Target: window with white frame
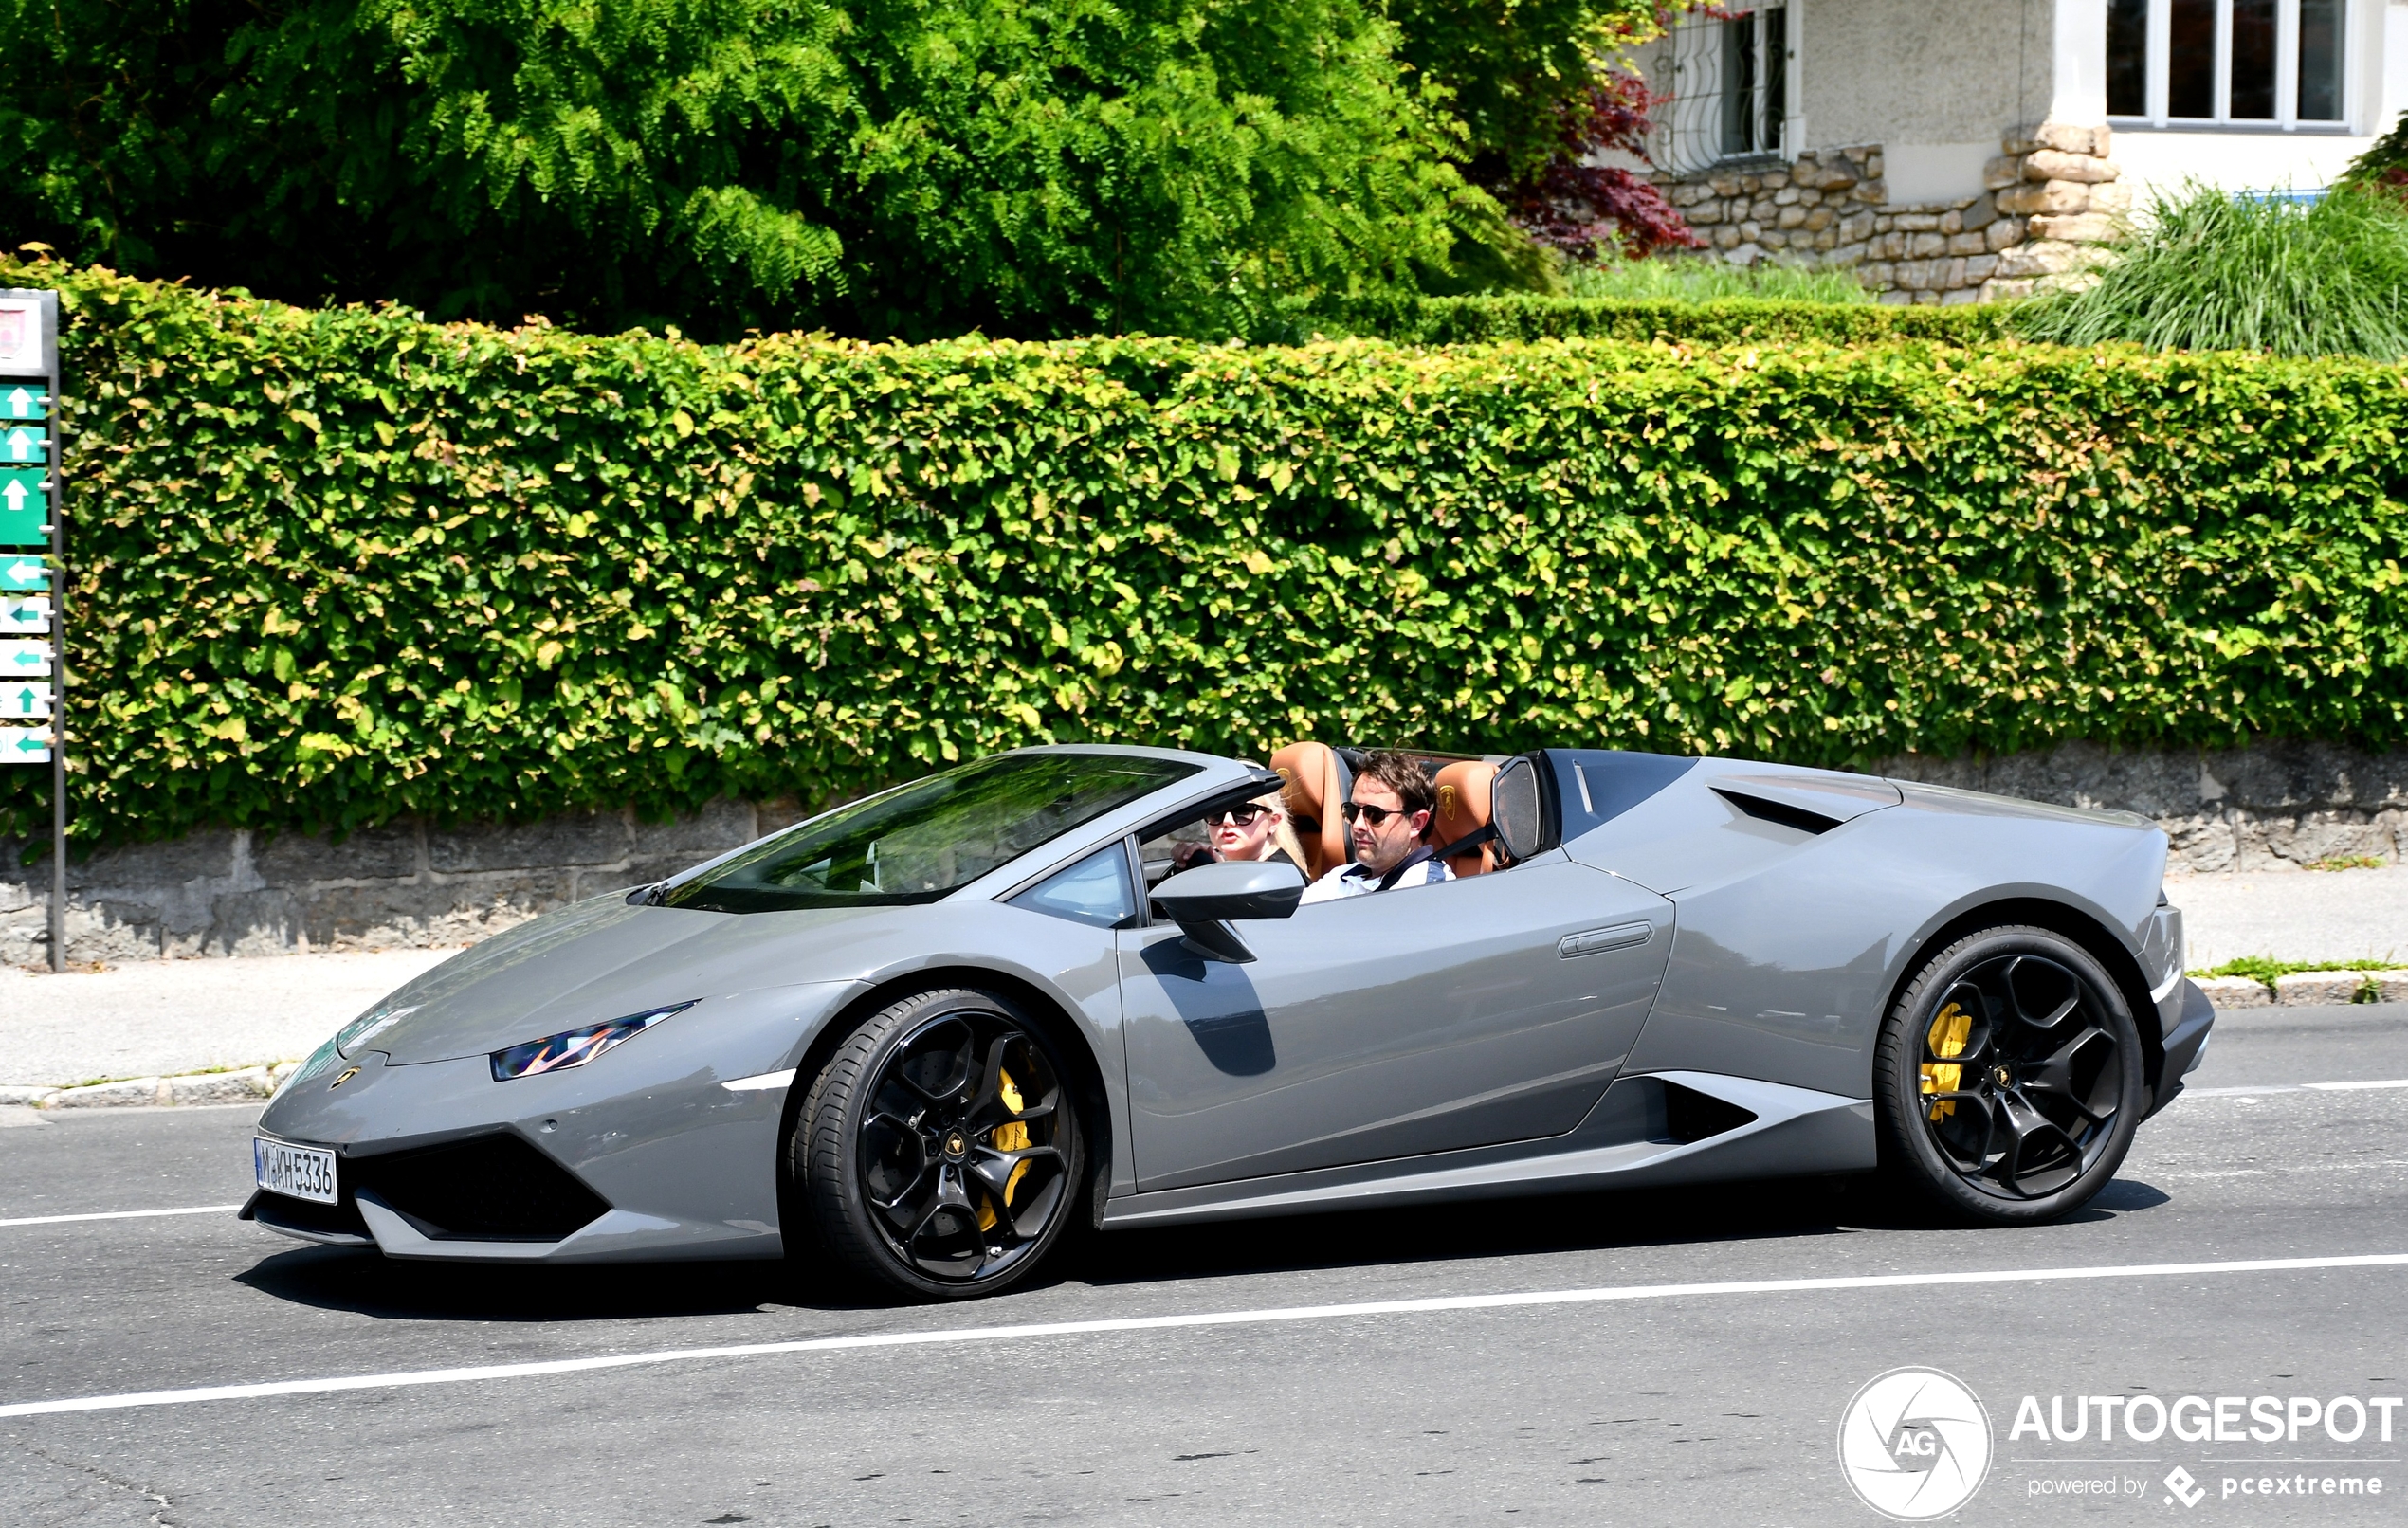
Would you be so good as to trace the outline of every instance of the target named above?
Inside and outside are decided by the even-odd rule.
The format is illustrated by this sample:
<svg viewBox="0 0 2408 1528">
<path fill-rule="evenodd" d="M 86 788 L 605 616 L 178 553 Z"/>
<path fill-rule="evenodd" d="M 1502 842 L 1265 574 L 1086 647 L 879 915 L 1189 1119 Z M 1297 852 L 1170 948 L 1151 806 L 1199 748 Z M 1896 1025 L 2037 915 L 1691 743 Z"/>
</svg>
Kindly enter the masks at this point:
<svg viewBox="0 0 2408 1528">
<path fill-rule="evenodd" d="M 2207 122 L 2286 127 L 2340 123 L 2345 117 L 2344 38 L 2349 0 L 2109 0 L 2107 24 L 2107 111 L 2110 118 L 2159 123 Z"/>
<path fill-rule="evenodd" d="M 1787 7 L 1775 5 L 1730 16 L 1719 23 L 1722 46 L 1721 93 L 1723 155 L 1732 157 L 1780 153 L 1786 108 Z"/>
</svg>

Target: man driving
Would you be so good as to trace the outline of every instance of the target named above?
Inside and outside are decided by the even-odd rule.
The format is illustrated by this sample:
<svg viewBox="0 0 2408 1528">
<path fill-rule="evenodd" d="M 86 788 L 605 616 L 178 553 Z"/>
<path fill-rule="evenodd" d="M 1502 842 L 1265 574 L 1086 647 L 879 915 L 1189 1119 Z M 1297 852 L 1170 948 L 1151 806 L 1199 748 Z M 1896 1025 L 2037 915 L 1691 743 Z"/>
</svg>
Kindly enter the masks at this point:
<svg viewBox="0 0 2408 1528">
<path fill-rule="evenodd" d="M 1416 761 L 1402 753 L 1383 750 L 1369 753 L 1354 779 L 1351 798 L 1342 808 L 1354 860 L 1324 875 L 1305 889 L 1302 900 L 1308 903 L 1453 879 L 1453 873 L 1445 862 L 1433 858 L 1426 841 L 1435 802 L 1434 786 Z"/>
</svg>

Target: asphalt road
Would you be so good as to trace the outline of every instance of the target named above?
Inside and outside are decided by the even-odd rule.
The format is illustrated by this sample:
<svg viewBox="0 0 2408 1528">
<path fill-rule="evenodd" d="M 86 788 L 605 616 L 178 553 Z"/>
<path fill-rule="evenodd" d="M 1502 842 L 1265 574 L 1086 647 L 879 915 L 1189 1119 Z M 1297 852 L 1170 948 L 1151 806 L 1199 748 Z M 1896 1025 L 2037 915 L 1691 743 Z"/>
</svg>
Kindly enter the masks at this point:
<svg viewBox="0 0 2408 1528">
<path fill-rule="evenodd" d="M 2408 1253 L 2407 1089 L 2319 1090 L 2297 1083 L 2408 1080 L 2408 1010 L 2273 1010 L 2227 1017 L 2190 1096 L 2147 1125 L 2119 1181 L 2084 1215 L 2037 1229 L 1975 1232 L 1913 1225 L 1859 1187 L 1793 1184 L 1113 1235 L 1091 1246 L 1062 1282 L 968 1307 L 870 1309 L 820 1301 L 779 1267 L 461 1270 L 296 1246 L 220 1213 L 0 1227 L 0 1406 L 159 1390 L 452 1369 L 828 1337 L 1503 1294 L 1998 1270 L 2115 1269 L 2116 1277 L 1737 1289 L 1556 1303 L 1410 1310 L 678 1359 L 641 1366 L 0 1418 L 0 1525 L 1124 1523 L 1876 1523 L 1843 1483 L 1833 1439 L 1850 1396 L 1886 1369 L 1931 1365 L 1961 1377 L 1989 1408 L 1997 1456 L 1962 1523 L 2055 1517 L 2338 1522 L 2398 1520 L 2408 1507 L 2408 1407 L 2394 1412 L 2394 1440 L 2251 1442 L 2056 1442 L 2009 1434 L 2024 1395 L 2377 1396 L 2408 1394 L 2408 1265 L 2133 1272 L 2147 1265 Z M 246 1191 L 252 1109 L 113 1112 L 0 1130 L 0 1220 L 237 1202 Z M 2381 1479 L 2381 1497 L 2222 1495 L 2277 1474 Z M 2179 1464 L 2206 1491 L 2185 1508 L 2159 1482 Z M 2079 1479 L 2118 1482 L 2114 1496 L 2034 1494 Z"/>
</svg>

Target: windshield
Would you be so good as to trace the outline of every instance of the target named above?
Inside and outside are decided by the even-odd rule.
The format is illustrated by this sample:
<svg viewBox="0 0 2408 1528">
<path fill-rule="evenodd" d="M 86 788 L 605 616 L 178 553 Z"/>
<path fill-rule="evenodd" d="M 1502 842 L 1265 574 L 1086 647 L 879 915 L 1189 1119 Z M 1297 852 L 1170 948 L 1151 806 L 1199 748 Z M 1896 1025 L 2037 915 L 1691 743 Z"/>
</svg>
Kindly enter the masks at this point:
<svg viewBox="0 0 2408 1528">
<path fill-rule="evenodd" d="M 1028 753 L 986 758 L 837 810 L 771 839 L 666 893 L 666 905 L 735 913 L 835 906 L 889 905 L 932 901 L 1047 842 L 1196 772 L 1198 765 L 1142 757 L 1074 753 Z"/>
</svg>

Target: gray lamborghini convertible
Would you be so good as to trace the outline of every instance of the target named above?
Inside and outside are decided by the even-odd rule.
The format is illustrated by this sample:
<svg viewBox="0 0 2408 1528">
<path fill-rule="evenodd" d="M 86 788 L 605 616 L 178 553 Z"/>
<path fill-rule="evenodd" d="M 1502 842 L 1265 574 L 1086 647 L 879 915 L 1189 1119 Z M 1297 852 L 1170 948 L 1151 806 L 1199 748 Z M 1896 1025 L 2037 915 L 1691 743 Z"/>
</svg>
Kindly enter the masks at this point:
<svg viewBox="0 0 2408 1528">
<path fill-rule="evenodd" d="M 2094 1196 L 2203 1052 L 2213 1010 L 2182 974 L 2181 919 L 2160 891 L 2167 841 L 2150 823 L 1876 777 L 1723 759 L 1551 748 L 1503 759 L 1425 758 L 1438 804 L 1430 838 L 1455 879 L 1300 906 L 1306 877 L 1342 860 L 1352 752 L 1301 743 L 1264 767 L 1194 753 L 1105 746 L 1031 749 L 984 758 L 840 808 L 654 884 L 576 904 L 463 952 L 349 1024 L 291 1076 L 262 1118 L 247 1217 L 287 1235 L 411 1259 L 556 1262 L 807 1257 L 921 1298 L 983 1295 L 1030 1278 L 1070 1230 L 1502 1195 L 1879 1169 L 1959 1218 L 2005 1225 L 2061 1215 Z M 1206 818 L 1282 790 L 1306 863 L 1213 860 Z"/>
</svg>

